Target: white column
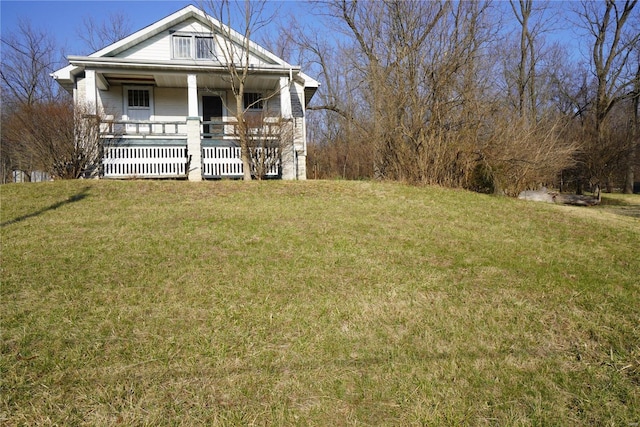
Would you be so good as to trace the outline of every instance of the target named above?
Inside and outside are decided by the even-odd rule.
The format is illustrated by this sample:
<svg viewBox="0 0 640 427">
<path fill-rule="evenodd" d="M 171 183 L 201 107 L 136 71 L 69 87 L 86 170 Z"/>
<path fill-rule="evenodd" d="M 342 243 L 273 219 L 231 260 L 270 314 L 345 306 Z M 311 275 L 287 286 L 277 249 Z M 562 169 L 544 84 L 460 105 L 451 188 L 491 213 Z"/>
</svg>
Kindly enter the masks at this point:
<svg viewBox="0 0 640 427">
<path fill-rule="evenodd" d="M 190 159 L 188 175 L 189 181 L 202 181 L 202 163 L 201 140 L 201 123 L 198 112 L 197 79 L 196 74 L 190 74 L 187 76 L 188 96 L 188 105 L 187 130 L 187 151 Z"/>
<path fill-rule="evenodd" d="M 96 74 L 95 70 L 85 70 L 85 100 L 87 108 L 94 113 L 98 112 L 97 111 L 97 89 Z"/>
<path fill-rule="evenodd" d="M 296 160 L 295 143 L 294 138 L 291 138 L 291 143 L 281 147 L 282 175 L 282 180 L 296 180 Z M 281 77 L 279 81 L 280 89 L 280 111 L 282 119 L 287 120 L 291 120 L 292 118 L 291 97 L 290 88 L 290 81 L 289 77 Z M 285 122 L 287 127 L 292 124 L 288 122 Z M 290 132 L 292 129 L 288 129 Z"/>
<path fill-rule="evenodd" d="M 306 180 L 307 178 L 306 163 L 306 153 L 299 151 L 297 154 L 297 179 L 300 180 Z"/>
<path fill-rule="evenodd" d="M 280 86 L 280 106 L 281 114 L 282 118 L 287 119 L 292 118 L 291 97 L 288 77 L 281 77 L 279 82 Z"/>
<path fill-rule="evenodd" d="M 296 153 L 293 144 L 288 144 L 282 147 L 281 146 L 282 178 L 284 180 L 296 180 L 297 176 L 296 157 Z"/>
<path fill-rule="evenodd" d="M 187 75 L 188 93 L 188 117 L 199 117 L 198 110 L 198 106 L 197 83 L 197 76 L 194 74 Z"/>
</svg>

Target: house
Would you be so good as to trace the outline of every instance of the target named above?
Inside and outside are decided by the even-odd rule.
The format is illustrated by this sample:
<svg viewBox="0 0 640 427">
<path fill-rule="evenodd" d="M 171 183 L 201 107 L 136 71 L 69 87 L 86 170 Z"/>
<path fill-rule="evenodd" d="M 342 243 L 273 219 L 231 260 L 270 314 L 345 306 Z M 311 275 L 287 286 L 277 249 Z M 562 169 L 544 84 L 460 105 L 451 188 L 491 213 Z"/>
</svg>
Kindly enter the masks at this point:
<svg viewBox="0 0 640 427">
<path fill-rule="evenodd" d="M 262 176 L 286 179 L 306 179 L 306 144 L 305 109 L 320 84 L 293 66 L 252 42 L 244 43 L 243 36 L 224 25 L 194 6 L 190 5 L 131 35 L 88 56 L 68 56 L 69 65 L 52 73 L 52 77 L 73 96 L 76 103 L 88 106 L 101 120 L 104 145 L 101 175 L 107 178 L 187 178 L 196 181 L 204 179 L 243 176 L 243 166 L 240 157 L 238 120 L 234 114 L 237 105 L 226 58 L 245 58 L 243 46 L 248 46 L 248 75 L 244 90 L 242 110 L 246 112 L 253 157 L 252 169 L 262 166 Z"/>
</svg>

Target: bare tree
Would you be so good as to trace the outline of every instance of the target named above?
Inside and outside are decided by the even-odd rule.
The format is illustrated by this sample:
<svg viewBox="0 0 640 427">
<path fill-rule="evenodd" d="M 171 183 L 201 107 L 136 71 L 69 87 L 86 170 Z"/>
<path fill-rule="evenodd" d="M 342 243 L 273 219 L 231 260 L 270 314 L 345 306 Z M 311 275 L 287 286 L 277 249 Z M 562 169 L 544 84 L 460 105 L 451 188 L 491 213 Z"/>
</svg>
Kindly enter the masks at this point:
<svg viewBox="0 0 640 427">
<path fill-rule="evenodd" d="M 100 116 L 89 114 L 90 109 L 80 105 L 74 108 L 73 104 L 52 101 L 30 105 L 22 105 L 17 108 L 3 127 L 3 138 L 13 149 L 13 154 L 17 165 L 28 164 L 32 169 L 47 172 L 54 178 L 72 179 L 97 175 L 102 156 L 102 140 L 100 134 Z"/>
<path fill-rule="evenodd" d="M 562 182 L 561 171 L 576 171 L 576 151 L 585 149 L 584 141 L 594 117 L 595 87 L 587 69 L 579 67 L 559 44 L 547 44 L 545 37 L 557 22 L 555 16 L 550 16 L 552 3 L 514 0 L 505 7 L 493 8 L 491 2 L 410 2 L 390 0 L 382 2 L 328 0 L 319 2 L 323 26 L 331 30 L 324 34 L 296 27 L 289 41 L 320 78 L 322 85 L 309 108 L 310 148 L 308 160 L 315 176 L 361 177 L 362 171 L 370 177 L 480 189 L 509 194 L 544 183 L 552 185 Z M 514 22 L 518 31 L 512 43 L 497 37 L 496 21 L 501 18 Z M 621 168 L 621 159 L 607 156 L 608 167 Z M 335 40 L 327 41 L 328 33 L 338 34 Z M 496 65 L 496 51 L 505 59 Z M 632 30 L 624 40 L 634 38 Z M 627 97 L 633 91 L 627 86 Z M 584 157 L 579 165 L 586 167 Z M 622 123 L 622 115 L 615 122 Z"/>
<path fill-rule="evenodd" d="M 3 181 L 7 181 L 9 176 L 13 170 L 21 170 L 29 180 L 32 171 L 38 170 L 37 160 L 32 156 L 22 155 L 25 149 L 26 141 L 20 138 L 14 139 L 9 138 L 7 132 L 17 121 L 16 114 L 26 109 L 30 109 L 42 103 L 50 104 L 54 103 L 67 104 L 71 102 L 70 98 L 63 92 L 58 91 L 54 81 L 48 75 L 59 65 L 58 50 L 54 37 L 43 30 L 34 28 L 28 20 L 21 20 L 15 33 L 3 35 L 1 39 L 2 49 L 2 60 L 0 66 L 0 86 L 2 94 L 2 129 L 0 155 L 2 159 Z M 51 127 L 51 121 L 45 125 Z"/>
<path fill-rule="evenodd" d="M 121 11 L 109 13 L 105 20 L 98 22 L 91 16 L 86 16 L 83 21 L 81 27 L 78 28 L 76 32 L 79 38 L 84 41 L 91 52 L 97 51 L 128 36 L 131 32 L 131 21 L 128 15 Z"/>
<path fill-rule="evenodd" d="M 596 131 L 601 138 L 605 121 L 613 106 L 630 94 L 628 88 L 633 85 L 633 78 L 625 74 L 630 56 L 636 47 L 640 37 L 637 25 L 630 28 L 631 33 L 627 32 L 627 23 L 638 0 L 625 0 L 623 5 L 613 0 L 606 0 L 604 10 L 599 10 L 598 5 L 592 2 L 584 2 L 581 15 L 588 30 L 593 37 L 592 64 L 597 83 L 596 94 L 594 106 Z"/>
<path fill-rule="evenodd" d="M 547 3 L 535 3 L 530 0 L 510 0 L 509 4 L 512 14 L 507 13 L 504 17 L 510 20 L 509 14 L 515 18 L 516 30 L 512 38 L 497 45 L 502 58 L 498 84 L 501 94 L 495 97 L 491 107 L 493 111 L 485 118 L 491 125 L 484 128 L 487 137 L 483 138 L 478 146 L 479 163 L 474 170 L 473 186 L 502 194 L 517 195 L 522 189 L 535 187 L 543 183 L 550 185 L 555 183 L 562 170 L 574 164 L 575 141 L 563 138 L 564 116 L 558 113 L 558 107 L 554 102 L 554 88 L 559 87 L 560 71 L 565 70 L 562 50 L 558 45 L 545 46 L 544 34 L 549 31 L 552 23 L 547 16 L 549 12 Z M 573 107 L 564 105 L 565 109 Z"/>
<path fill-rule="evenodd" d="M 5 172 L 20 169 L 28 178 L 32 171 L 42 171 L 58 178 L 76 178 L 98 172 L 101 152 L 101 141 L 99 131 L 100 116 L 88 115 L 89 109 L 81 105 L 75 105 L 66 92 L 57 90 L 57 84 L 49 75 L 60 64 L 56 55 L 58 50 L 54 38 L 44 31 L 36 29 L 27 21 L 20 21 L 17 33 L 2 38 L 2 64 L 0 68 L 3 98 L 2 123 L 2 162 Z"/>
<path fill-rule="evenodd" d="M 533 0 L 510 0 L 511 9 L 519 27 L 519 44 L 515 83 L 517 95 L 517 109 L 521 117 L 525 117 L 534 122 L 537 117 L 540 94 L 539 90 L 541 66 L 546 56 L 549 56 L 553 52 L 546 52 L 543 46 L 543 34 L 549 30 L 554 21 L 549 15 L 549 7 L 548 2 L 538 2 L 535 8 Z"/>
<path fill-rule="evenodd" d="M 15 103 L 25 105 L 32 105 L 38 102 L 49 102 L 57 98 L 59 94 L 49 74 L 54 71 L 60 62 L 60 58 L 57 56 L 58 48 L 54 38 L 44 30 L 34 28 L 29 20 L 20 20 L 17 33 L 1 37 L 2 49 L 2 64 L 0 68 L 1 85 L 3 96 L 3 103 Z"/>
<path fill-rule="evenodd" d="M 640 20 L 634 10 L 638 0 L 628 0 L 622 1 L 608 0 L 603 3 L 584 1 L 576 12 L 592 40 L 591 61 L 592 71 L 595 78 L 593 101 L 591 106 L 592 132 L 586 134 L 583 150 L 584 154 L 584 175 L 595 175 L 595 179 L 605 181 L 608 192 L 613 189 L 612 177 L 615 173 L 615 168 L 601 156 L 606 153 L 625 151 L 630 156 L 632 152 L 627 147 L 636 145 L 627 143 L 619 144 L 619 139 L 614 137 L 609 119 L 613 110 L 622 101 L 633 96 L 635 76 L 638 70 L 630 64 L 633 52 L 637 49 L 640 42 Z"/>
<path fill-rule="evenodd" d="M 249 152 L 251 161 L 251 170 L 252 174 L 256 179 L 261 180 L 270 176 L 276 176 L 283 160 L 290 160 L 282 157 L 290 154 L 286 154 L 291 151 L 285 148 L 292 146 L 294 134 L 293 123 L 291 119 L 285 119 L 279 116 L 270 116 L 264 113 L 249 114 L 245 119 L 247 123 Z"/>
<path fill-rule="evenodd" d="M 374 176 L 374 150 L 368 135 L 370 135 L 371 116 L 363 114 L 363 100 L 360 94 L 360 70 L 353 71 L 352 55 L 353 50 L 344 46 L 337 47 L 326 40 L 320 38 L 316 32 L 295 26 L 291 30 L 295 36 L 290 38 L 290 43 L 298 46 L 302 55 L 302 63 L 306 63 L 308 67 L 315 68 L 315 74 L 322 82 L 319 92 L 314 97 L 315 102 L 306 109 L 313 113 L 307 116 L 307 128 L 311 129 L 310 140 L 310 153 L 308 159 L 311 163 L 315 176 L 326 177 L 340 177 L 348 179 L 360 179 Z"/>
<path fill-rule="evenodd" d="M 638 163 L 637 157 L 639 152 L 640 142 L 640 55 L 640 45 L 636 49 L 636 70 L 631 97 L 629 104 L 631 109 L 630 145 L 626 165 L 624 192 L 628 194 L 633 193 L 635 177 L 634 171 Z"/>
<path fill-rule="evenodd" d="M 227 74 L 225 80 L 229 85 L 235 101 L 232 105 L 227 106 L 235 120 L 235 127 L 240 145 L 244 180 L 251 180 L 250 129 L 247 122 L 247 112 L 255 106 L 262 103 L 267 99 L 279 95 L 280 87 L 265 97 L 257 98 L 245 103 L 245 94 L 247 90 L 247 82 L 251 67 L 250 60 L 251 38 L 255 32 L 272 22 L 274 16 L 266 14 L 266 0 L 254 1 L 246 0 L 240 1 L 224 0 L 216 1 L 210 0 L 202 5 L 203 10 L 223 24 L 219 27 L 211 23 L 214 34 L 219 34 L 214 39 L 218 49 L 213 53 L 219 55 L 218 60 L 225 69 Z M 240 20 L 233 19 L 240 16 Z"/>
</svg>

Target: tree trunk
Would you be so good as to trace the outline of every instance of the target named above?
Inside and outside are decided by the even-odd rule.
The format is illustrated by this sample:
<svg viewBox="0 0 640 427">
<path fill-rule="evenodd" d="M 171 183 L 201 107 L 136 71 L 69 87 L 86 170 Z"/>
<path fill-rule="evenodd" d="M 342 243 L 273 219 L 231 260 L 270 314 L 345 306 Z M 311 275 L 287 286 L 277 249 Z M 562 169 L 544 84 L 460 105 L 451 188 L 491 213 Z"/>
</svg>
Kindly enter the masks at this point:
<svg viewBox="0 0 640 427">
<path fill-rule="evenodd" d="M 241 154 L 241 158 L 243 166 L 243 179 L 246 181 L 252 181 L 251 168 L 251 156 L 249 146 L 247 127 L 245 120 L 243 115 L 240 117 L 238 117 L 238 129 L 240 142 Z"/>
<path fill-rule="evenodd" d="M 624 194 L 632 194 L 633 192 L 635 178 L 634 171 L 636 164 L 636 160 L 640 136 L 638 130 L 640 125 L 639 121 L 640 87 L 640 56 L 634 85 L 632 104 L 631 138 L 630 147 L 627 160 L 627 169 L 625 179 Z"/>
</svg>

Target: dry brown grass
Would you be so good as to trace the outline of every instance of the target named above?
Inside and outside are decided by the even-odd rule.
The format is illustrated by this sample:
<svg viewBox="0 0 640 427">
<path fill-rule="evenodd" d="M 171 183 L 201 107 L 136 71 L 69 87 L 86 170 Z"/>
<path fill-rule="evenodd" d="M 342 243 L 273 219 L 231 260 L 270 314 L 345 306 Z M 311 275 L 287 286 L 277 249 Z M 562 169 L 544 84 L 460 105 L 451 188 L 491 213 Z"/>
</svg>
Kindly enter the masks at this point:
<svg viewBox="0 0 640 427">
<path fill-rule="evenodd" d="M 640 302 L 638 293 L 640 221 L 602 209 L 581 209 L 532 203 L 435 188 L 364 182 L 141 182 L 73 181 L 2 187 L 2 349 L 0 361 L 0 416 L 4 425 L 420 425 L 630 425 L 640 419 Z"/>
</svg>

